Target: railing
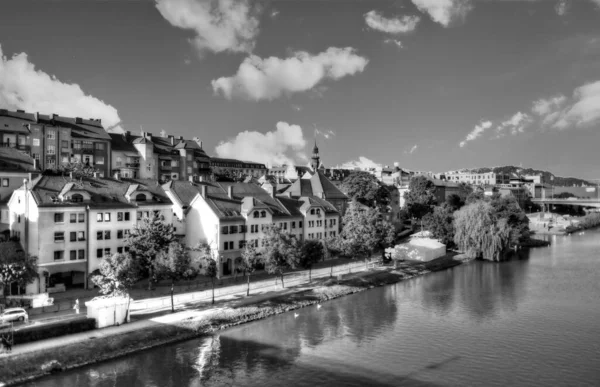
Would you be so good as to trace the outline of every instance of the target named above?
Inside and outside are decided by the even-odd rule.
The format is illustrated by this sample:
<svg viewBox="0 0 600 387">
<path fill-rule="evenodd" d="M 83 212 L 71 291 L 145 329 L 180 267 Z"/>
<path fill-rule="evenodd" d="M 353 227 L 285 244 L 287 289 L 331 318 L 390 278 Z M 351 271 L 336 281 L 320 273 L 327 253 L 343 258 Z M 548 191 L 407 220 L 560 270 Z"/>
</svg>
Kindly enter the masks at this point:
<svg viewBox="0 0 600 387">
<path fill-rule="evenodd" d="M 140 167 L 140 163 L 125 163 L 126 168 L 127 167 L 134 168 L 138 168 Z"/>
<path fill-rule="evenodd" d="M 341 275 L 365 271 L 376 266 L 377 262 L 363 262 L 355 262 L 326 268 L 313 269 L 310 275 L 312 279 Z M 174 304 L 178 304 L 197 301 L 210 300 L 212 296 L 211 282 L 205 282 L 205 290 L 188 293 L 178 294 L 174 294 Z M 144 309 L 165 307 L 171 305 L 171 300 L 170 296 L 164 296 L 151 299 L 142 299 L 138 301 L 134 301 L 131 306 L 131 310 L 140 310 Z M 293 286 L 309 282 L 309 271 L 305 271 L 295 272 L 284 275 L 284 283 L 285 287 Z M 247 283 L 240 283 L 239 285 L 227 286 L 214 289 L 214 297 L 242 294 L 245 294 L 247 290 Z M 281 288 L 281 277 L 271 278 L 250 283 L 250 292 L 258 290 L 265 290 L 271 287 L 276 289 Z M 176 291 L 183 289 L 176 287 Z"/>
</svg>

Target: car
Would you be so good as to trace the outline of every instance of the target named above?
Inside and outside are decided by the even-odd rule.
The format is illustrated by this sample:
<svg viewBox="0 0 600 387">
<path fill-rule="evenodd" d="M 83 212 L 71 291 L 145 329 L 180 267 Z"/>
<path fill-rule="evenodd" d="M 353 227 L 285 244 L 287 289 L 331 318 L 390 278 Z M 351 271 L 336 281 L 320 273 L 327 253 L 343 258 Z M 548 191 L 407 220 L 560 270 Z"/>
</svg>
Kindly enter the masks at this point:
<svg viewBox="0 0 600 387">
<path fill-rule="evenodd" d="M 19 321 L 19 322 L 28 321 L 28 314 L 26 310 L 22 308 L 7 308 L 0 316 L 0 324 Z"/>
</svg>

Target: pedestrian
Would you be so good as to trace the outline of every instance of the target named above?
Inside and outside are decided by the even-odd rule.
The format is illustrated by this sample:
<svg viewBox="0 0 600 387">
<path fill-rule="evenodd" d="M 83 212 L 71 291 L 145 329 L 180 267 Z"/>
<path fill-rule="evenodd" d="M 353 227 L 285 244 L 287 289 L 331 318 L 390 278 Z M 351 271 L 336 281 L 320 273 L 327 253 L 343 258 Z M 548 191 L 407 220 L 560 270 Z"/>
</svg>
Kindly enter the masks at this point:
<svg viewBox="0 0 600 387">
<path fill-rule="evenodd" d="M 12 352 L 12 346 L 11 342 L 7 340 L 4 336 L 2 336 L 1 343 L 4 348 L 8 353 Z"/>
<path fill-rule="evenodd" d="M 79 301 L 80 300 L 76 299 L 75 304 L 73 308 L 74 309 L 76 314 L 79 314 L 80 312 L 80 308 Z"/>
</svg>

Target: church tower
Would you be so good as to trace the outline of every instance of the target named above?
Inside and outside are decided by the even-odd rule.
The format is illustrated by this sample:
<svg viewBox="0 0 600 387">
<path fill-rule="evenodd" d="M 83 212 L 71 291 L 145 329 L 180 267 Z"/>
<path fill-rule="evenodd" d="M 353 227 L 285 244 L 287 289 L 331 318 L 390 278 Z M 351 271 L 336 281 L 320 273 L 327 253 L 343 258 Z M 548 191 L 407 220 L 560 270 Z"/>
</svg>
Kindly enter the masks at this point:
<svg viewBox="0 0 600 387">
<path fill-rule="evenodd" d="M 315 143 L 313 148 L 313 152 L 311 160 L 311 166 L 313 170 L 313 172 L 317 172 L 318 169 L 320 165 L 320 161 L 319 150 L 317 146 L 316 139 L 315 137 Z"/>
</svg>

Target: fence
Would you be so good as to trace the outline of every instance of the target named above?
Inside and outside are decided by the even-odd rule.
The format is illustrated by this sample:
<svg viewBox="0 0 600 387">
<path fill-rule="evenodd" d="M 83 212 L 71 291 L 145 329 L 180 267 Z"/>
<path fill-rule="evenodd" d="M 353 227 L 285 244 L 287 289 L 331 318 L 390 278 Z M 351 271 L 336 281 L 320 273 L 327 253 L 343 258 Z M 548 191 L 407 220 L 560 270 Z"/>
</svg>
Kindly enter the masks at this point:
<svg viewBox="0 0 600 387">
<path fill-rule="evenodd" d="M 362 262 L 355 262 L 312 270 L 311 274 L 311 278 L 321 278 L 359 272 L 364 271 L 370 268 L 374 267 L 373 262 L 368 263 Z M 166 307 L 171 305 L 171 299 L 169 295 L 163 297 L 148 299 L 144 299 L 132 302 L 131 307 L 132 311 L 145 309 Z M 178 304 L 198 301 L 209 300 L 212 298 L 212 288 L 205 290 L 188 293 L 174 295 L 174 304 Z M 309 271 L 305 270 L 291 273 L 284 275 L 284 283 L 285 287 L 298 285 L 309 282 Z M 276 278 L 272 277 L 271 278 L 250 283 L 250 291 L 265 290 L 272 288 L 273 290 L 281 288 L 281 277 Z M 239 294 L 246 294 L 247 288 L 247 283 L 241 283 L 237 285 L 215 288 L 214 293 L 215 297 L 236 295 Z"/>
</svg>

